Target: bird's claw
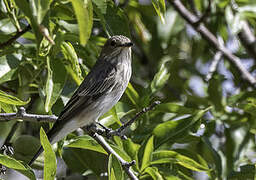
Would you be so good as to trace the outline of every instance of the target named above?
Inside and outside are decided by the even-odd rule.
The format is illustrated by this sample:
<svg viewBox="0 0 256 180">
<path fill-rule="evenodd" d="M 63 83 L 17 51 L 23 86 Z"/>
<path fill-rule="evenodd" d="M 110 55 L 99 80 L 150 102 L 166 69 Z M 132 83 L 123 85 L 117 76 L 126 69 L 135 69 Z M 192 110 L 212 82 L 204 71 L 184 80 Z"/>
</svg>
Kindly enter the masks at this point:
<svg viewBox="0 0 256 180">
<path fill-rule="evenodd" d="M 123 139 L 126 140 L 127 138 L 126 136 L 122 134 L 123 133 L 118 130 L 120 129 L 114 130 L 113 130 L 110 128 L 108 128 L 99 123 L 97 123 L 102 129 L 101 128 L 100 133 L 96 132 L 99 134 L 104 136 L 109 139 L 110 138 L 114 136 L 118 136 Z"/>
<path fill-rule="evenodd" d="M 0 149 L 1 154 L 8 155 L 13 155 L 14 154 L 14 150 L 12 146 L 10 144 L 7 144 L 3 145 Z M 7 169 L 4 165 L 0 164 L 0 176 L 2 174 L 6 174 Z"/>
</svg>

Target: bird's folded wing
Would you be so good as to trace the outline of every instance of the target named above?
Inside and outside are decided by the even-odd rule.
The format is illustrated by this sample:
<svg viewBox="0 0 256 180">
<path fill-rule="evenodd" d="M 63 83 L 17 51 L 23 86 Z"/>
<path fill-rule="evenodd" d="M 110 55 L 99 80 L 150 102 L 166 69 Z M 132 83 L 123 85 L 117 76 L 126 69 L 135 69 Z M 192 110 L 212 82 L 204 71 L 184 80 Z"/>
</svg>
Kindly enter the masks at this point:
<svg viewBox="0 0 256 180">
<path fill-rule="evenodd" d="M 93 98 L 93 100 L 107 91 L 111 90 L 115 83 L 116 71 L 115 66 L 107 62 L 101 62 L 103 63 L 98 63 L 85 78 L 81 85 L 79 87 L 68 102 L 61 113 L 59 117 L 59 120 L 63 120 L 68 118 L 69 116 L 73 114 L 73 115 L 78 114 L 80 110 L 81 111 L 87 106 L 89 106 Z"/>
</svg>

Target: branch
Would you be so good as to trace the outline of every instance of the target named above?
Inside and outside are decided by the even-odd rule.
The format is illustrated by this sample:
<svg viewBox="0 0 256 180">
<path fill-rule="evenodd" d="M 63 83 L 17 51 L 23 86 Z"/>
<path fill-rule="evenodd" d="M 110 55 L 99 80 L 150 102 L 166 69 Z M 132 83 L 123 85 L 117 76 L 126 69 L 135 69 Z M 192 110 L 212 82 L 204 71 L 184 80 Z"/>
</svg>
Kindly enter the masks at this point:
<svg viewBox="0 0 256 180">
<path fill-rule="evenodd" d="M 219 43 L 217 39 L 206 27 L 203 23 L 198 24 L 197 21 L 198 23 L 199 18 L 187 10 L 180 0 L 169 0 L 169 1 L 180 15 L 199 33 L 200 33 L 203 38 L 212 44 L 215 48 L 223 53 L 223 57 L 224 55 L 231 63 L 235 65 L 235 66 L 242 75 L 245 80 L 249 82 L 251 86 L 256 87 L 256 80 L 247 70 L 243 65 L 238 57 L 234 55 L 225 47 Z"/>
<path fill-rule="evenodd" d="M 26 113 L 25 108 L 21 106 L 17 113 L 0 113 L 0 121 L 4 122 L 12 120 L 19 120 L 21 119 L 25 121 L 38 122 L 55 122 L 57 119 L 57 117 L 53 115 L 44 115 L 30 114 Z"/>
<path fill-rule="evenodd" d="M 151 110 L 161 102 L 159 101 L 155 101 L 148 107 L 143 108 L 140 112 L 136 113 L 135 116 L 128 121 L 120 127 L 118 129 L 114 130 L 111 129 L 106 127 L 99 123 L 98 124 L 104 129 L 100 129 L 96 127 L 95 126 L 94 132 L 98 133 L 98 134 L 106 136 L 108 138 L 112 137 L 113 136 L 118 136 L 122 138 L 123 139 L 127 139 L 127 137 L 122 133 L 123 131 L 124 130 L 130 126 L 143 114 Z"/>
<path fill-rule="evenodd" d="M 238 36 L 241 41 L 241 42 L 245 48 L 249 55 L 250 54 L 254 59 L 255 61 L 256 59 L 256 39 L 252 31 L 249 26 L 249 24 L 245 21 L 244 21 L 241 32 L 238 33 Z"/>
<path fill-rule="evenodd" d="M 10 45 L 17 39 L 32 28 L 31 27 L 29 24 L 27 27 L 26 25 L 26 28 L 21 31 L 18 31 L 15 35 L 5 42 L 1 43 L 0 44 L 0 49 L 4 49 L 5 47 Z"/>
<path fill-rule="evenodd" d="M 122 167 L 129 177 L 133 180 L 138 180 L 138 179 L 134 173 L 131 169 L 131 166 L 135 164 L 135 161 L 134 160 L 131 162 L 130 163 L 126 161 L 115 152 L 111 147 L 105 140 L 103 137 L 98 134 L 93 132 L 94 133 L 90 133 L 90 129 L 89 131 L 89 135 L 95 139 L 104 149 L 108 154 L 113 154 L 121 163 Z M 88 132 L 88 129 L 87 130 Z"/>
<path fill-rule="evenodd" d="M 134 160 L 131 162 L 130 163 L 121 158 L 111 147 L 105 140 L 105 139 L 100 135 L 105 134 L 107 138 L 108 138 L 115 135 L 118 136 L 119 136 L 123 139 L 127 139 L 126 138 L 123 134 L 122 136 L 122 131 L 131 125 L 137 119 L 143 114 L 153 109 L 156 105 L 160 104 L 160 101 L 156 101 L 148 107 L 143 108 L 140 112 L 136 113 L 136 115 L 123 125 L 119 128 L 116 130 L 112 130 L 103 126 L 104 125 L 99 124 L 103 129 L 104 130 L 97 128 L 97 126 L 95 124 L 82 128 L 87 131 L 89 135 L 95 139 L 106 151 L 108 154 L 112 154 L 120 161 L 122 166 L 124 170 L 127 174 L 132 180 L 136 180 L 138 179 L 132 171 L 130 167 L 135 164 L 135 160 Z"/>
<path fill-rule="evenodd" d="M 211 79 L 214 73 L 215 71 L 216 73 L 217 66 L 221 59 L 223 55 L 223 53 L 219 51 L 215 54 L 215 55 L 209 69 L 208 75 L 207 73 L 205 80 L 208 81 Z"/>
</svg>

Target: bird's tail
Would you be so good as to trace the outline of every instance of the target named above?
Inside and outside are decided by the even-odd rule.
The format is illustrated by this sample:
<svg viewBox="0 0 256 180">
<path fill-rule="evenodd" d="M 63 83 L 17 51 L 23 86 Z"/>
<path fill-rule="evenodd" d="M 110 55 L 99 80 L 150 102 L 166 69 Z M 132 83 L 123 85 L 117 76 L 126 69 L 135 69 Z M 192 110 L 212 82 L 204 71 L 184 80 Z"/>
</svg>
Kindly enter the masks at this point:
<svg viewBox="0 0 256 180">
<path fill-rule="evenodd" d="M 30 167 L 33 163 L 44 150 L 42 146 L 40 146 L 40 147 L 36 153 L 33 157 L 29 162 L 28 164 Z"/>
</svg>

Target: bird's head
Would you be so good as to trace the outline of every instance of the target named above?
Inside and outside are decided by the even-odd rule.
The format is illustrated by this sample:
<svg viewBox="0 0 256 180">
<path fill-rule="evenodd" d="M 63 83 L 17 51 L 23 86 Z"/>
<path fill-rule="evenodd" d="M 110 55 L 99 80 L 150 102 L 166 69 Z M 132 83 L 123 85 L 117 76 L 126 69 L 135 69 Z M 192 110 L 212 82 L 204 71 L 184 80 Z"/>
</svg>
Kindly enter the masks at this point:
<svg viewBox="0 0 256 180">
<path fill-rule="evenodd" d="M 134 45 L 133 44 L 130 39 L 125 36 L 121 35 L 117 35 L 113 36 L 107 40 L 102 49 L 101 54 L 100 56 L 103 57 L 110 56 L 114 56 L 116 55 L 122 51 L 125 53 L 126 52 L 130 52 L 130 48 Z"/>
</svg>

